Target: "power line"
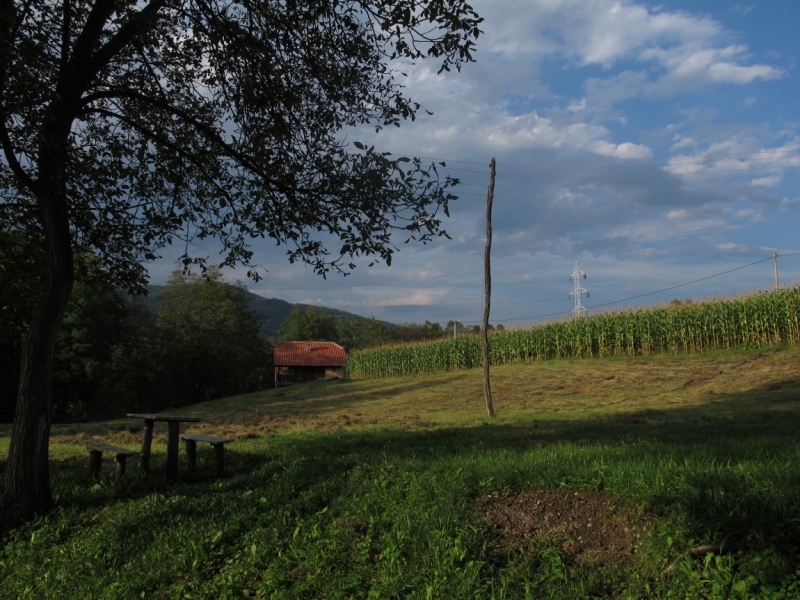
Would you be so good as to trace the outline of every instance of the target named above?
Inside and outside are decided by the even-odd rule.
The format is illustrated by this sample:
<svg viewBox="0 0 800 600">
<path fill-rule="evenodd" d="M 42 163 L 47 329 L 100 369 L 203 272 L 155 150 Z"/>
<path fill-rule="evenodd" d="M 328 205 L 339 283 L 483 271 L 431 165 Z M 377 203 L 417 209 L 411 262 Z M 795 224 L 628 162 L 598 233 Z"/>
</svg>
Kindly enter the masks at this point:
<svg viewBox="0 0 800 600">
<path fill-rule="evenodd" d="M 711 162 L 683 162 L 661 163 L 633 164 L 628 165 L 610 166 L 583 167 L 564 169 L 528 170 L 527 173 L 556 172 L 569 172 L 599 170 L 623 170 L 627 169 L 658 168 L 681 166 L 708 166 L 729 161 L 713 161 Z M 754 168 L 749 170 L 777 169 L 784 168 L 791 168 L 798 165 L 779 165 L 772 167 Z M 796 158 L 800 158 L 800 155 L 794 155 L 775 159 L 753 159 L 749 162 L 768 160 L 783 160 Z M 716 171 L 719 172 L 730 172 L 728 171 Z M 746 169 L 736 169 L 740 171 Z"/>
<path fill-rule="evenodd" d="M 586 159 L 573 159 L 558 161 L 534 161 L 514 163 L 499 162 L 497 166 L 518 166 L 584 163 L 647 160 L 660 160 L 676 158 L 675 156 L 662 155 L 644 159 L 640 158 L 627 159 L 615 157 L 610 157 Z M 790 150 L 783 150 L 777 149 L 752 152 L 714 153 L 697 154 L 692 156 L 677 155 L 682 158 L 703 159 L 710 157 L 731 156 L 757 156 L 765 154 L 776 154 L 795 153 L 799 150 L 795 148 Z M 487 163 L 475 161 L 426 156 L 416 156 L 420 159 L 465 164 L 479 165 L 488 167 Z M 783 157 L 768 157 L 761 159 L 751 159 L 754 160 L 782 160 L 786 158 L 793 158 L 799 155 Z M 383 154 L 394 156 L 406 156 L 414 153 L 401 153 L 387 152 Z M 703 164 L 686 161 L 672 164 Z"/>
<path fill-rule="evenodd" d="M 597 305 L 591 308 L 597 308 L 645 297 L 675 289 L 703 281 L 722 275 L 743 269 L 772 259 L 774 257 L 769 257 L 748 264 L 731 269 L 712 275 L 688 282 L 669 287 L 653 292 L 646 293 L 624 299 L 601 304 Z"/>
<path fill-rule="evenodd" d="M 684 283 L 672 286 L 655 291 L 642 294 L 622 299 L 593 306 L 588 308 L 594 309 L 654 295 L 696 283 L 756 265 L 773 259 L 773 256 L 766 258 L 744 265 L 718 273 Z M 499 320 L 495 322 L 523 321 L 552 316 L 567 314 L 572 311 L 561 311 L 563 312 L 552 313 L 527 317 L 523 317 Z M 479 321 L 462 321 L 465 323 L 476 323 Z"/>
<path fill-rule="evenodd" d="M 711 176 L 721 173 L 748 172 L 760 174 L 765 171 L 771 171 L 786 170 L 791 173 L 796 171 L 788 171 L 789 169 L 798 169 L 800 167 L 790 166 L 783 167 L 779 166 L 775 167 L 768 167 L 722 170 L 707 172 L 683 173 L 675 173 L 668 171 L 665 173 L 678 177 Z M 570 173 L 576 171 L 568 170 L 552 170 L 548 171 L 534 171 L 530 173 L 542 173 L 559 172 Z M 631 178 L 654 178 L 662 174 L 649 174 Z M 526 187 L 530 184 L 515 184 L 503 184 L 507 187 Z M 486 184 L 472 184 L 460 182 L 458 185 L 470 185 L 477 186 Z M 624 179 L 631 179 L 630 177 Z"/>
<path fill-rule="evenodd" d="M 292 289 L 348 289 L 357 288 L 361 289 L 366 288 L 370 289 L 399 288 L 422 289 L 456 287 L 478 287 L 483 284 L 480 282 L 471 283 L 465 282 L 464 283 L 434 284 L 423 284 L 425 285 L 413 284 L 402 285 L 396 284 L 384 284 L 340 285 L 312 284 L 308 285 L 300 284 L 266 284 L 249 286 L 248 289 L 259 289 L 280 288 L 280 287 Z M 493 282 L 493 286 L 508 285 L 539 285 L 549 283 L 557 283 L 556 279 L 546 281 L 523 281 Z"/>
<path fill-rule="evenodd" d="M 676 175 L 678 174 L 665 173 L 674 177 L 683 178 L 691 177 L 693 179 L 685 179 L 684 183 L 699 183 L 713 181 L 728 181 L 742 179 L 749 179 L 760 176 L 770 176 L 766 173 L 759 173 L 755 175 L 717 177 L 698 179 L 694 177 L 712 175 L 715 173 L 701 173 Z M 612 182 L 622 182 L 658 178 L 665 174 L 652 174 L 639 176 L 617 178 Z M 800 173 L 797 169 L 790 171 L 784 171 L 780 173 L 776 173 L 776 175 L 784 176 L 795 175 Z M 504 186 L 509 188 L 514 187 L 520 188 L 525 187 L 531 187 L 532 184 L 504 184 Z M 473 194 L 466 192 L 459 194 L 454 188 L 451 192 L 460 195 L 471 195 L 483 197 L 481 194 Z M 780 169 L 780 167 L 773 169 L 763 169 L 770 170 Z"/>
<path fill-rule="evenodd" d="M 260 284 L 248 286 L 249 290 L 267 290 L 273 288 L 304 289 L 351 289 L 355 288 L 362 289 L 426 289 L 472 287 L 480 288 L 482 281 L 470 282 L 426 284 L 364 284 L 342 285 L 320 284 Z M 562 279 L 542 280 L 493 281 L 493 286 L 534 285 L 556 284 L 561 283 Z M 778 258 L 800 256 L 800 252 L 795 253 L 777 254 Z M 606 284 L 593 280 L 592 284 L 613 289 L 612 285 L 619 284 Z M 764 261 L 758 261 L 733 270 L 744 268 Z M 731 271 L 725 271 L 706 278 L 711 278 Z M 644 295 L 649 295 L 661 293 L 657 292 L 645 292 Z M 625 287 L 620 287 L 617 291 L 625 291 Z M 667 288 L 659 291 L 666 291 L 674 288 Z M 547 303 L 552 300 L 540 300 Z M 680 285 L 688 285 L 692 282 Z M 539 302 L 538 300 L 528 302 Z M 439 305 L 428 305 L 434 307 Z"/>
<path fill-rule="evenodd" d="M 656 156 L 649 158 L 635 158 L 627 159 L 615 157 L 587 159 L 573 159 L 561 161 L 550 161 L 544 162 L 540 161 L 520 163 L 497 163 L 502 166 L 524 166 L 542 164 L 564 164 L 573 163 L 596 162 L 630 161 L 645 160 L 660 160 L 676 158 L 675 156 Z M 703 159 L 710 157 L 725 156 L 756 156 L 764 154 L 797 152 L 798 149 L 790 150 L 774 150 L 754 152 L 728 153 L 712 153 L 702 154 L 691 156 L 677 155 L 682 158 Z M 761 159 L 751 159 L 754 160 L 782 160 L 785 158 L 793 158 L 794 156 L 786 157 L 768 157 Z M 702 162 L 694 162 L 686 161 L 679 164 L 702 164 Z M 711 161 L 714 162 L 723 162 L 721 161 Z"/>
<path fill-rule="evenodd" d="M 480 301 L 474 301 L 476 302 L 464 303 L 432 304 L 403 304 L 381 305 L 347 305 L 331 306 L 327 308 L 335 308 L 340 310 L 353 309 L 373 309 L 396 308 L 447 308 L 463 306 L 476 306 Z M 537 303 L 564 302 L 562 297 L 557 299 L 545 299 L 531 300 L 509 301 L 493 301 L 491 305 L 500 304 L 518 304 Z"/>
</svg>

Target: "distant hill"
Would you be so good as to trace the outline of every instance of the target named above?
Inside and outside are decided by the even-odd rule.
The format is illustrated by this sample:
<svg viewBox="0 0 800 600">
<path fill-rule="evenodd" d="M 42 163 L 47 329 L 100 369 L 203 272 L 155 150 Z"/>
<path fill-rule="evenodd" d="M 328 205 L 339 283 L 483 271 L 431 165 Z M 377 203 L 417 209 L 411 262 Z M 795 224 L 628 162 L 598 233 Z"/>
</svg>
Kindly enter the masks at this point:
<svg viewBox="0 0 800 600">
<path fill-rule="evenodd" d="M 261 329 L 261 334 L 267 337 L 277 337 L 280 324 L 287 318 L 292 310 L 296 308 L 304 309 L 308 308 L 308 304 L 293 304 L 281 299 L 263 297 L 248 291 L 247 294 L 251 310 L 264 318 Z M 146 305 L 151 315 L 157 315 L 161 300 L 161 296 L 166 286 L 160 285 L 149 285 L 146 300 Z M 362 316 L 337 309 L 320 306 L 316 307 L 334 316 L 337 322 L 350 319 L 365 320 Z M 383 322 L 387 327 L 394 328 L 395 324 Z"/>
</svg>

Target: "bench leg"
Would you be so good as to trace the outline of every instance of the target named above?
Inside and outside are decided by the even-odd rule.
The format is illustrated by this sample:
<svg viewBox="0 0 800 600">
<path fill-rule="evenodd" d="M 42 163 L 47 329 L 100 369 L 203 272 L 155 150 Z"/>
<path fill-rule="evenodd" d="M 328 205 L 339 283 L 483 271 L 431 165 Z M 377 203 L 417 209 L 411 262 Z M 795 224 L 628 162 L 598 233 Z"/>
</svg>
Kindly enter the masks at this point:
<svg viewBox="0 0 800 600">
<path fill-rule="evenodd" d="M 220 443 L 218 444 L 214 444 L 215 453 L 216 457 L 216 477 L 221 479 L 224 475 L 224 444 Z"/>
<path fill-rule="evenodd" d="M 190 471 L 194 472 L 196 468 L 196 440 L 186 439 L 185 442 L 186 452 L 188 460 L 189 466 Z"/>
<path fill-rule="evenodd" d="M 144 472 L 149 472 L 150 468 L 149 468 L 154 421 L 146 418 L 143 432 L 142 445 L 140 459 L 140 467 Z"/>
<path fill-rule="evenodd" d="M 99 478 L 100 474 L 102 459 L 102 452 L 95 450 L 90 450 L 90 458 L 89 463 L 90 475 L 95 479 Z"/>
<path fill-rule="evenodd" d="M 168 482 L 176 482 L 178 477 L 179 432 L 180 421 L 169 421 L 168 424 L 167 462 L 167 467 L 166 478 Z"/>
<path fill-rule="evenodd" d="M 127 455 L 117 454 L 115 458 L 116 465 L 115 474 L 115 480 L 118 485 L 124 476 L 126 469 L 126 465 Z"/>
</svg>

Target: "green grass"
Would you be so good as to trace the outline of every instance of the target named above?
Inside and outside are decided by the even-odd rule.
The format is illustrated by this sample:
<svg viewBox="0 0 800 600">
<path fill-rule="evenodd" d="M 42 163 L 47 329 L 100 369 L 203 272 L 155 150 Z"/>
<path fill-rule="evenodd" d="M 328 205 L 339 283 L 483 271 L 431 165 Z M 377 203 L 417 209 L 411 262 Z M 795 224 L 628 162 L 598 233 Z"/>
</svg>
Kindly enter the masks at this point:
<svg viewBox="0 0 800 600">
<path fill-rule="evenodd" d="M 228 478 L 214 482 L 212 449 L 198 446 L 199 471 L 192 476 L 182 469 L 178 485 L 165 485 L 163 431 L 157 434 L 151 475 L 141 475 L 133 465 L 126 482 L 115 488 L 109 462 L 99 483 L 89 481 L 84 440 L 97 436 L 136 449 L 139 434 L 126 429 L 126 421 L 54 428 L 51 471 L 59 509 L 7 539 L 0 555 L 0 597 L 45 598 L 800 598 L 800 442 L 800 352 L 794 346 L 758 353 L 740 351 L 698 356 L 573 360 L 493 368 L 498 417 L 490 421 L 484 414 L 480 372 L 466 371 L 405 378 L 306 385 L 196 405 L 184 411 L 205 418 L 196 430 L 232 434 L 238 439 L 228 447 Z M 505 549 L 484 522 L 481 508 L 494 494 L 509 495 L 529 488 L 565 488 L 618 494 L 652 516 L 654 527 L 631 567 L 586 567 L 572 561 L 558 540 L 536 539 L 519 549 Z M 737 543 L 735 551 L 680 560 L 669 576 L 662 571 L 690 548 L 723 540 Z"/>
</svg>

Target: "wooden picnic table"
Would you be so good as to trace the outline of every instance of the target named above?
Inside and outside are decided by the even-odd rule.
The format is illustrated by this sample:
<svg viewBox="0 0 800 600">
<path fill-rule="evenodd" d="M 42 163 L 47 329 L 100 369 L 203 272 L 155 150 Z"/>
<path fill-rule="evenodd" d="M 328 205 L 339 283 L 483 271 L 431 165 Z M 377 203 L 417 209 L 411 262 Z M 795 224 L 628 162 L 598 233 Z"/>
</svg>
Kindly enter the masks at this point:
<svg viewBox="0 0 800 600">
<path fill-rule="evenodd" d="M 140 461 L 140 466 L 144 471 L 149 472 L 150 450 L 152 441 L 154 422 L 159 421 L 167 421 L 168 427 L 167 460 L 166 477 L 168 481 L 177 481 L 180 425 L 181 422 L 200 422 L 201 418 L 159 413 L 128 413 L 126 417 L 144 419 L 145 425 L 143 433 Z"/>
</svg>

